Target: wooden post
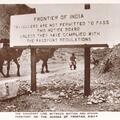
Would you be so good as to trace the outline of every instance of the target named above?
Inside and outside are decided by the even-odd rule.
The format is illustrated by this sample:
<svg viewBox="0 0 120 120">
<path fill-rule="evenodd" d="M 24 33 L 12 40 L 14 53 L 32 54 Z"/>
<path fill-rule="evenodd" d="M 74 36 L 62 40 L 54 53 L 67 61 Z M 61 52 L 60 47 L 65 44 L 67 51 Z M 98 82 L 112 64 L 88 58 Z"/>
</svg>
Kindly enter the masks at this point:
<svg viewBox="0 0 120 120">
<path fill-rule="evenodd" d="M 84 86 L 84 96 L 89 96 L 90 94 L 90 48 L 91 47 L 87 46 L 84 48 L 85 52 L 84 50 L 85 56 L 84 54 L 85 58 L 85 64 L 84 62 L 85 66 L 84 68 L 85 70 L 84 74 L 85 72 Z"/>
<path fill-rule="evenodd" d="M 90 8 L 90 4 L 85 4 L 84 8 L 86 9 L 84 10 L 89 10 Z"/>
<path fill-rule="evenodd" d="M 36 49 L 35 48 L 31 48 L 31 90 L 32 92 L 36 91 Z"/>
</svg>

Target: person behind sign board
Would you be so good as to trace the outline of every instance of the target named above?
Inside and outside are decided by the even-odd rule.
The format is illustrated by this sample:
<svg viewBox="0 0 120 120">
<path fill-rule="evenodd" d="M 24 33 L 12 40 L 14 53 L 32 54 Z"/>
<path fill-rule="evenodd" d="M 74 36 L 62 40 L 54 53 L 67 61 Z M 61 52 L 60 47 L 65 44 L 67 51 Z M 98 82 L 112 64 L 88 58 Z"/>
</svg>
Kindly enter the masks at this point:
<svg viewBox="0 0 120 120">
<path fill-rule="evenodd" d="M 74 53 L 73 52 L 70 58 L 70 67 L 71 71 L 73 68 L 75 71 L 76 67 L 76 58 Z"/>
</svg>

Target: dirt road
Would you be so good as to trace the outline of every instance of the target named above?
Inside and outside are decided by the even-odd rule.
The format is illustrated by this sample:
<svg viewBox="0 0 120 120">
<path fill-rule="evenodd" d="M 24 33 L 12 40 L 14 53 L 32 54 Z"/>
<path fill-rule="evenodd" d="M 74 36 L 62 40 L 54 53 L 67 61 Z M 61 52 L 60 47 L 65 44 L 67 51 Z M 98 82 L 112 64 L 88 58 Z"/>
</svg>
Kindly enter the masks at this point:
<svg viewBox="0 0 120 120">
<path fill-rule="evenodd" d="M 0 111 L 5 111 L 3 112 L 9 111 L 13 112 L 14 111 L 24 111 L 33 112 L 54 111 L 119 111 L 120 109 L 120 103 L 115 103 L 113 99 L 113 103 L 107 102 L 107 99 L 111 97 L 108 96 L 109 94 L 108 84 L 103 84 L 99 83 L 97 76 L 93 73 L 91 73 L 91 93 L 97 92 L 96 93 L 96 94 L 102 91 L 104 93 L 99 93 L 101 94 L 106 93 L 107 90 L 107 95 L 106 99 L 101 102 L 102 103 L 94 101 L 88 103 L 88 99 L 90 98 L 85 98 L 83 97 L 84 77 L 84 62 L 83 60 L 77 61 L 77 69 L 75 70 L 70 70 L 69 68 L 69 64 L 66 62 L 57 62 L 53 60 L 49 60 L 49 67 L 50 73 L 42 74 L 40 73 L 41 69 L 41 62 L 37 63 L 37 92 L 35 93 L 30 94 L 30 62 L 28 58 L 27 57 L 26 62 L 24 59 L 24 63 L 21 63 L 21 77 L 17 77 L 19 78 L 21 82 L 19 90 L 18 95 L 16 98 L 0 102 Z M 16 64 L 12 63 L 11 68 L 11 73 L 10 71 L 11 77 L 8 79 L 16 78 L 15 76 L 16 68 L 15 70 L 15 65 Z M 115 90 L 118 90 L 117 86 L 116 88 L 115 86 Z M 2 77 L 1 80 L 5 80 Z"/>
</svg>

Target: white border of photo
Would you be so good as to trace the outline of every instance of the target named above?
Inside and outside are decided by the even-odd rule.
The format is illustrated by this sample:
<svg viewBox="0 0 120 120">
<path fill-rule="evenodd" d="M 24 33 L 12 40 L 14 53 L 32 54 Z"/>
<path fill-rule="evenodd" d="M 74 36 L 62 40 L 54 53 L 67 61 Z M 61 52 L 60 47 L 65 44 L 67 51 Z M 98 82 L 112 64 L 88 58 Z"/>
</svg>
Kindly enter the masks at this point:
<svg viewBox="0 0 120 120">
<path fill-rule="evenodd" d="M 120 3 L 120 0 L 0 0 L 0 4 L 13 4 L 17 3 L 20 4 L 24 3 L 29 4 L 45 4 L 43 3 L 47 4 L 50 3 L 48 4 L 59 3 Z M 98 117 L 96 118 L 87 118 L 87 119 L 87 120 L 91 119 L 89 120 L 119 120 L 120 118 L 120 112 L 96 112 L 98 113 Z M 29 120 L 39 120 L 42 118 L 36 118 L 32 119 L 26 118 L 22 119 L 24 118 L 15 118 L 15 112 L 0 112 L 0 120 L 26 120 L 24 119 Z M 80 118 L 76 119 L 71 118 L 71 119 L 68 120 L 80 120 Z M 50 118 L 46 119 L 42 119 L 45 120 L 50 120 Z M 85 120 L 86 118 L 85 119 L 83 118 L 81 118 L 81 120 Z M 56 120 L 56 118 L 53 119 Z M 60 117 L 59 120 L 61 120 Z"/>
</svg>

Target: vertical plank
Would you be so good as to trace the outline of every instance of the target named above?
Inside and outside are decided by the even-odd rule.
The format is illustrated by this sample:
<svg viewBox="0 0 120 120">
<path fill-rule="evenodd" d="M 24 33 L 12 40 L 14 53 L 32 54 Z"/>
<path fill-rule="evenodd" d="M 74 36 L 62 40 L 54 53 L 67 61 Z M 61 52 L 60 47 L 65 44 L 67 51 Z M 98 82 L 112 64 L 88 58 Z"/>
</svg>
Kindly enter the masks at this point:
<svg viewBox="0 0 120 120">
<path fill-rule="evenodd" d="M 36 91 L 36 49 L 35 48 L 31 48 L 31 90 L 32 92 Z"/>
<path fill-rule="evenodd" d="M 90 94 L 90 48 L 91 47 L 87 46 L 84 48 L 85 52 L 84 50 L 85 56 L 85 61 L 84 66 L 85 64 L 84 70 L 85 68 L 84 74 L 85 72 L 84 86 L 84 96 L 89 96 Z"/>
</svg>

